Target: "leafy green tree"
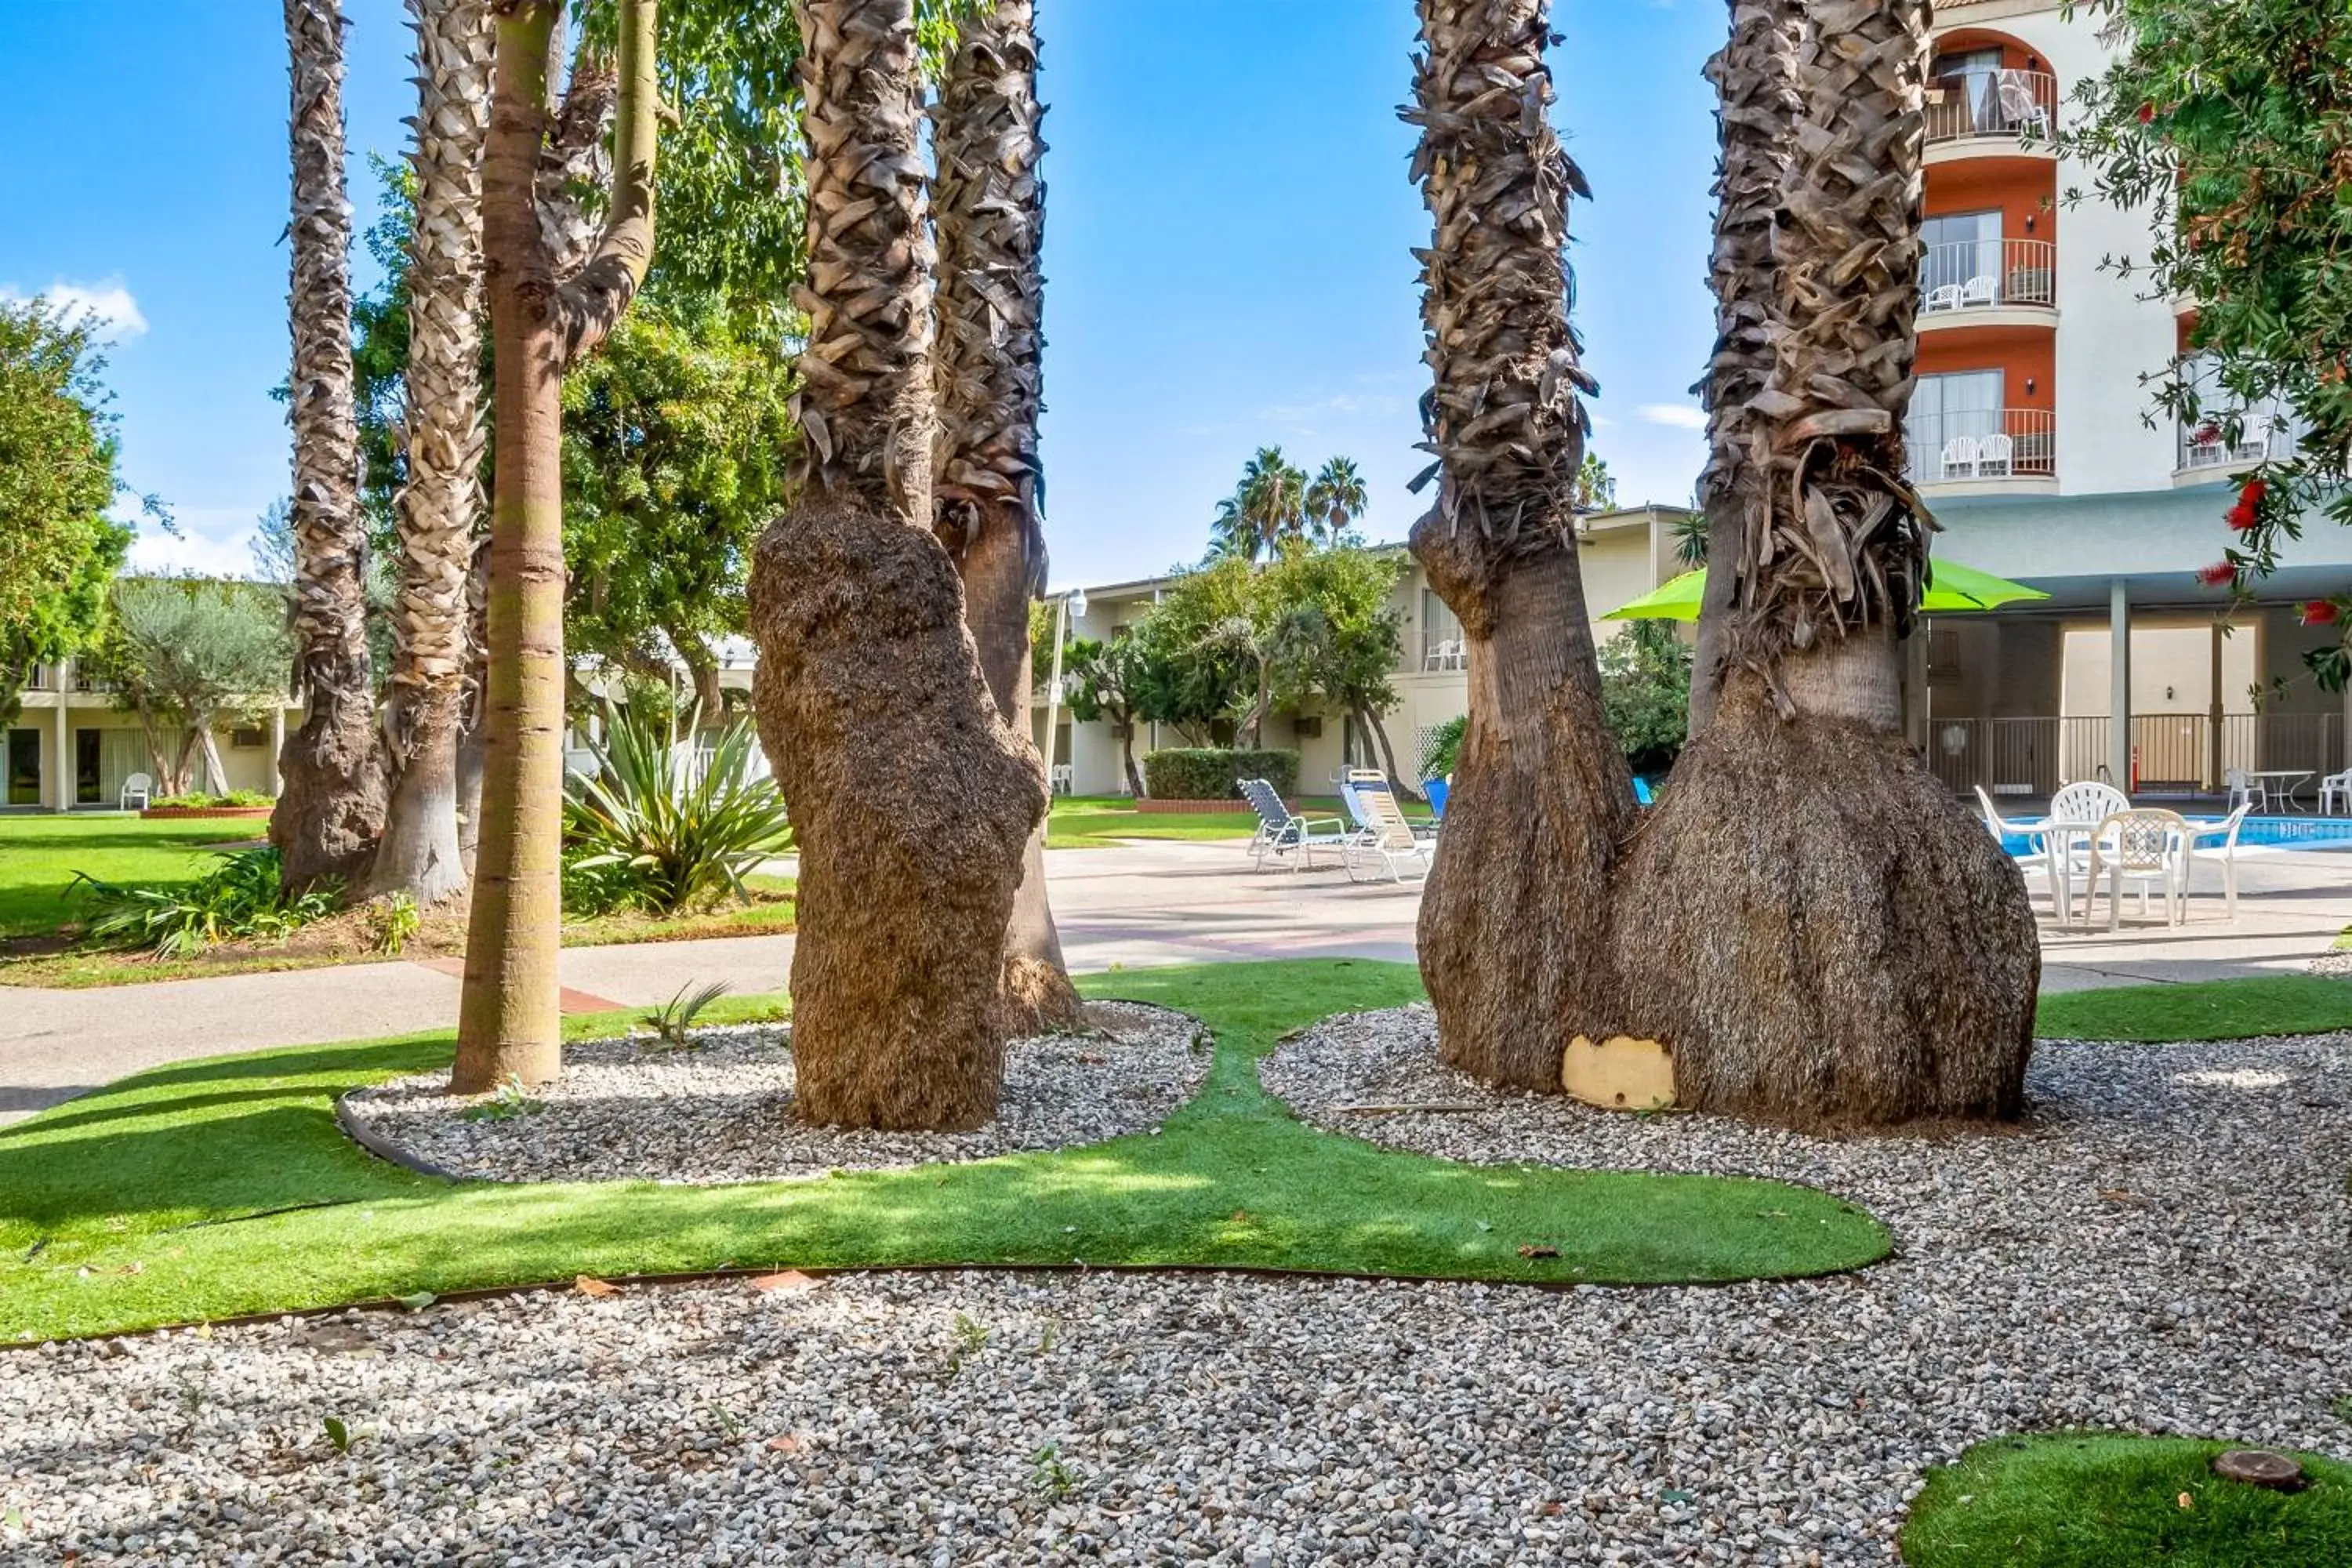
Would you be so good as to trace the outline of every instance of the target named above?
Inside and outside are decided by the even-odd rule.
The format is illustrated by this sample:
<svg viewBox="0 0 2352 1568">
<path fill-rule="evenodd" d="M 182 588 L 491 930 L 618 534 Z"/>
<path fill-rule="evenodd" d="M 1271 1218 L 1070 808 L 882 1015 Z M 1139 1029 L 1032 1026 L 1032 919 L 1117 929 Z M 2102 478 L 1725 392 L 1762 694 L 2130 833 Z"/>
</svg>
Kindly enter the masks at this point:
<svg viewBox="0 0 2352 1568">
<path fill-rule="evenodd" d="M 1634 772 L 1654 774 L 1671 767 L 1687 738 L 1693 653 L 1670 622 L 1636 621 L 1620 635 L 1601 642 L 1599 653 L 1603 706 L 1611 730 Z"/>
<path fill-rule="evenodd" d="M 122 562 L 131 531 L 105 515 L 121 489 L 116 469 L 118 447 L 95 321 L 58 312 L 37 299 L 19 303 L 0 299 L 0 723 L 13 718 L 31 665 L 69 656 L 89 641 L 103 623 L 107 586 Z"/>
<path fill-rule="evenodd" d="M 283 700 L 290 686 L 295 651 L 279 596 L 260 585 L 195 579 L 121 578 L 112 585 L 110 633 L 94 658 L 122 710 L 138 715 L 163 795 L 187 794 L 194 760 L 201 753 L 215 786 L 225 787 L 226 777 L 212 731 L 222 719 L 260 718 Z"/>
<path fill-rule="evenodd" d="M 783 369 L 768 344 L 745 333 L 743 319 L 710 298 L 648 292 L 603 346 L 567 377 L 563 391 L 567 647 L 625 668 L 656 668 L 661 639 L 672 647 L 691 675 L 699 709 L 715 722 L 722 711 L 715 640 L 743 632 L 750 554 L 761 529 L 783 503 L 786 466 L 798 441 Z"/>
<path fill-rule="evenodd" d="M 1374 740 L 1391 784 L 1417 795 L 1419 782 L 1401 770 L 1381 715 L 1398 700 L 1391 679 L 1402 654 L 1403 613 L 1392 598 L 1406 564 L 1396 553 L 1356 547 L 1286 554 L 1262 574 L 1262 614 L 1276 630 L 1276 704 L 1295 709 L 1316 697 L 1349 716 L 1360 731 Z"/>
<path fill-rule="evenodd" d="M 1616 481 L 1611 474 L 1605 460 L 1588 451 L 1582 459 L 1575 483 L 1574 510 L 1579 513 L 1607 510 L 1616 505 Z"/>
<path fill-rule="evenodd" d="M 2344 151 L 2352 115 L 2352 13 L 2334 0 L 2090 0 L 2122 44 L 2105 71 L 2078 90 L 2083 108 L 2061 137 L 2064 150 L 2092 165 L 2098 197 L 2149 215 L 2152 234 L 2145 256 L 2112 258 L 2108 264 L 2151 296 L 2195 300 L 2190 356 L 2150 380 L 2157 412 L 2236 447 L 2276 408 L 2307 428 L 2292 458 L 2268 459 L 2242 482 L 2226 516 L 2225 547 L 2207 580 L 2241 588 L 2275 570 L 2281 542 L 2297 537 L 2307 516 L 2352 524 L 2352 273 L 2342 261 L 2352 238 L 2352 168 Z M 2321 685 L 2339 689 L 2352 672 L 2352 653 L 2340 642 L 2305 655 Z M 2352 599 L 2306 605 L 2306 622 L 2352 626 Z"/>
<path fill-rule="evenodd" d="M 1073 639 L 1065 649 L 1065 675 L 1070 685 L 1068 700 L 1073 717 L 1080 722 L 1108 721 L 1120 743 L 1123 772 L 1130 793 L 1139 797 L 1147 793 L 1133 751 L 1135 730 L 1141 721 L 1136 693 L 1145 686 L 1143 667 L 1149 657 L 1146 643 L 1130 633 L 1119 633 L 1107 642 L 1082 638 Z"/>
</svg>

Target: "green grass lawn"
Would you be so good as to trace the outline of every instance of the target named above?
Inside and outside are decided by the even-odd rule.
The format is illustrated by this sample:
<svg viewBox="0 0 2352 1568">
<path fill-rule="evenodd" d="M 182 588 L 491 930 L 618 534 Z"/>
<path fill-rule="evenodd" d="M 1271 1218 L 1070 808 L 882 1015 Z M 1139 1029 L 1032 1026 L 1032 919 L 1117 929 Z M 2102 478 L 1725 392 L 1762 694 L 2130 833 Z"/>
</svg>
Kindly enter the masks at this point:
<svg viewBox="0 0 2352 1568">
<path fill-rule="evenodd" d="M 2285 974 L 2172 984 L 2154 984 L 2053 994 L 2040 999 L 2036 1032 L 2042 1037 L 2149 1042 L 2240 1038 L 2258 1036 L 2321 1033 L 2352 1028 L 2352 982 L 2326 976 Z"/>
<path fill-rule="evenodd" d="M 1779 1183 L 1685 1175 L 1465 1165 L 1391 1152 L 1306 1127 L 1258 1088 L 1252 1064 L 1286 1032 L 1338 1011 L 1397 1004 L 1420 994 L 1412 968 L 1352 960 L 1169 968 L 1089 977 L 1085 992 L 1160 1003 L 1197 1014 L 1218 1036 L 1217 1058 L 1201 1094 L 1158 1134 L 968 1164 L 702 1188 L 634 1183 L 512 1185 L 438 1183 L 377 1162 L 344 1140 L 332 1120 L 331 1099 L 346 1088 L 448 1062 L 446 1037 L 301 1047 L 179 1065 L 132 1077 L 0 1133 L 0 1338 L 48 1337 L 495 1285 L 743 1267 L 842 1268 L 925 1264 L 1200 1265 L 1550 1282 L 1654 1283 L 1809 1275 L 1857 1268 L 1885 1256 L 1890 1238 L 1875 1219 L 1830 1194 Z M 723 1002 L 714 1018 L 779 1009 L 775 998 Z M 615 1030 L 625 1018 L 573 1019 L 582 1035 Z"/>
<path fill-rule="evenodd" d="M 1247 839 L 1255 833 L 1256 817 L 1246 810 L 1226 813 L 1153 812 L 1131 796 L 1056 796 L 1049 817 L 1047 846 L 1055 848 L 1099 847 L 1126 839 Z M 1297 799 L 1293 804 L 1304 816 L 1346 817 L 1338 797 L 1307 796 Z M 1407 816 L 1423 820 L 1433 815 L 1425 804 L 1406 801 L 1402 805 Z"/>
<path fill-rule="evenodd" d="M 1902 1557 L 1908 1568 L 2110 1568 L 2158 1563 L 2175 1568 L 2309 1568 L 2352 1563 L 2352 1467 L 2301 1454 L 2311 1484 L 2300 1493 L 2283 1494 L 2221 1479 L 2210 1470 L 2210 1459 L 2228 1444 L 2080 1433 L 1999 1439 L 1972 1448 L 1955 1465 L 1932 1470 L 1902 1535 Z"/>
<path fill-rule="evenodd" d="M 0 939 L 47 935 L 76 916 L 66 892 L 78 870 L 111 882 L 155 884 L 193 881 L 214 864 L 204 847 L 262 837 L 268 824 L 260 818 L 144 820 L 133 815 L 77 813 L 70 815 L 0 815 Z"/>
</svg>

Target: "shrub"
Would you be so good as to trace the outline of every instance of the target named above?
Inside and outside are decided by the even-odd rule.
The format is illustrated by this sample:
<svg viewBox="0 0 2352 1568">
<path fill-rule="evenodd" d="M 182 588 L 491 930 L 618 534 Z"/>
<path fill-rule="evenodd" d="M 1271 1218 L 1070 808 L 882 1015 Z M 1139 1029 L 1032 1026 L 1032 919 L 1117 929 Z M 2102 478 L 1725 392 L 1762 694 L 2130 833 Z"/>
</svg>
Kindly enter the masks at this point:
<svg viewBox="0 0 2352 1568">
<path fill-rule="evenodd" d="M 1466 728 L 1466 715 L 1457 715 L 1441 724 L 1433 733 L 1430 749 L 1421 769 L 1423 779 L 1448 777 L 1455 771 L 1459 751 Z"/>
<path fill-rule="evenodd" d="M 1633 772 L 1654 776 L 1671 768 L 1686 741 L 1694 653 L 1670 622 L 1643 621 L 1601 644 L 1599 658 L 1604 710 L 1609 725 Z"/>
<path fill-rule="evenodd" d="M 1185 800 L 1229 800 L 1238 798 L 1236 785 L 1242 779 L 1265 778 L 1281 794 L 1288 795 L 1297 789 L 1301 755 L 1295 750 L 1199 749 L 1165 749 L 1147 754 L 1143 763 L 1146 784 L 1152 797 Z"/>
<path fill-rule="evenodd" d="M 202 792 L 193 792 L 157 797 L 150 801 L 150 807 L 170 809 L 206 809 L 273 805 L 275 797 L 265 793 L 241 790 L 219 794 Z"/>
<path fill-rule="evenodd" d="M 783 802 L 771 781 L 752 774 L 757 742 L 749 721 L 730 723 L 696 766 L 694 748 L 670 745 L 667 725 L 628 710 L 608 707 L 604 742 L 593 746 L 599 771 L 569 781 L 566 804 L 569 884 L 588 899 L 631 903 L 662 915 L 716 900 L 728 891 L 748 901 L 742 876 L 790 845 L 790 830 Z"/>
<path fill-rule="evenodd" d="M 324 883 L 291 899 L 284 892 L 277 850 L 265 847 L 220 857 L 217 868 L 192 884 L 165 887 L 119 885 L 77 872 L 70 890 L 88 905 L 85 935 L 93 944 L 116 947 L 149 946 L 161 958 L 183 957 L 222 942 L 238 939 L 282 940 L 299 927 L 336 912 L 341 887 Z"/>
</svg>

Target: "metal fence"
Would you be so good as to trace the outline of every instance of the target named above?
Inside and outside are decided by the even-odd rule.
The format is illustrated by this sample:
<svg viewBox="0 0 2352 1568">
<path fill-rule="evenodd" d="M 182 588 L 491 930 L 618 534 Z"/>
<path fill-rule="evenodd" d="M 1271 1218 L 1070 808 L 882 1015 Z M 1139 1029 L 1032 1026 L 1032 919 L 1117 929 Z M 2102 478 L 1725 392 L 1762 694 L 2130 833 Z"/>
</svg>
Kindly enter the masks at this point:
<svg viewBox="0 0 2352 1568">
<path fill-rule="evenodd" d="M 1989 238 L 1947 242 L 1926 247 L 1920 280 L 1920 313 L 1927 319 L 1979 310 L 2054 305 L 2054 244 L 2044 240 Z"/>
<path fill-rule="evenodd" d="M 2129 719 L 2136 779 L 2113 781 L 2141 795 L 2221 794 L 2230 771 L 2307 773 L 2296 787 L 2309 795 L 2317 776 L 2350 766 L 2341 715 L 2247 712 L 2223 715 L 2217 730 L 2210 714 L 2136 714 Z M 2110 767 L 2111 723 L 2106 716 L 1935 719 L 1930 727 L 1927 759 L 1937 776 L 1958 794 L 1981 787 L 1992 795 L 2047 796 L 2066 782 L 2102 777 Z"/>
<path fill-rule="evenodd" d="M 1908 476 L 1915 484 L 2055 476 L 2054 414 L 2048 409 L 2013 408 L 2010 409 L 1961 409 L 1911 416 L 1906 426 Z"/>
<path fill-rule="evenodd" d="M 2028 138 L 2047 141 L 2055 132 L 2059 98 L 2056 78 L 2048 72 L 2007 68 L 1948 74 L 1931 84 L 1926 116 L 1926 138 L 1928 144 L 1980 137 Z"/>
</svg>

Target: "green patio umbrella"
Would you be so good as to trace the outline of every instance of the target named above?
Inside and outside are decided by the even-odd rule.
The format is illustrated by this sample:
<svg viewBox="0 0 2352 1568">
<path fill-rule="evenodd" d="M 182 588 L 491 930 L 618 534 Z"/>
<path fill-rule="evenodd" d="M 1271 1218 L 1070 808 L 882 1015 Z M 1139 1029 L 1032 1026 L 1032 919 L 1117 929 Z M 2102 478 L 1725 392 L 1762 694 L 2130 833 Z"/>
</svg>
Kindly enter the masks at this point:
<svg viewBox="0 0 2352 1568">
<path fill-rule="evenodd" d="M 1931 562 L 1931 583 L 1923 599 L 1922 611 L 1928 614 L 1963 613 L 1988 610 L 2011 603 L 2048 598 L 2045 593 L 1951 561 Z M 1697 621 L 1706 577 L 1705 567 L 1679 575 L 1645 595 L 1607 613 L 1602 618 L 1616 620 L 1655 619 Z"/>
</svg>

